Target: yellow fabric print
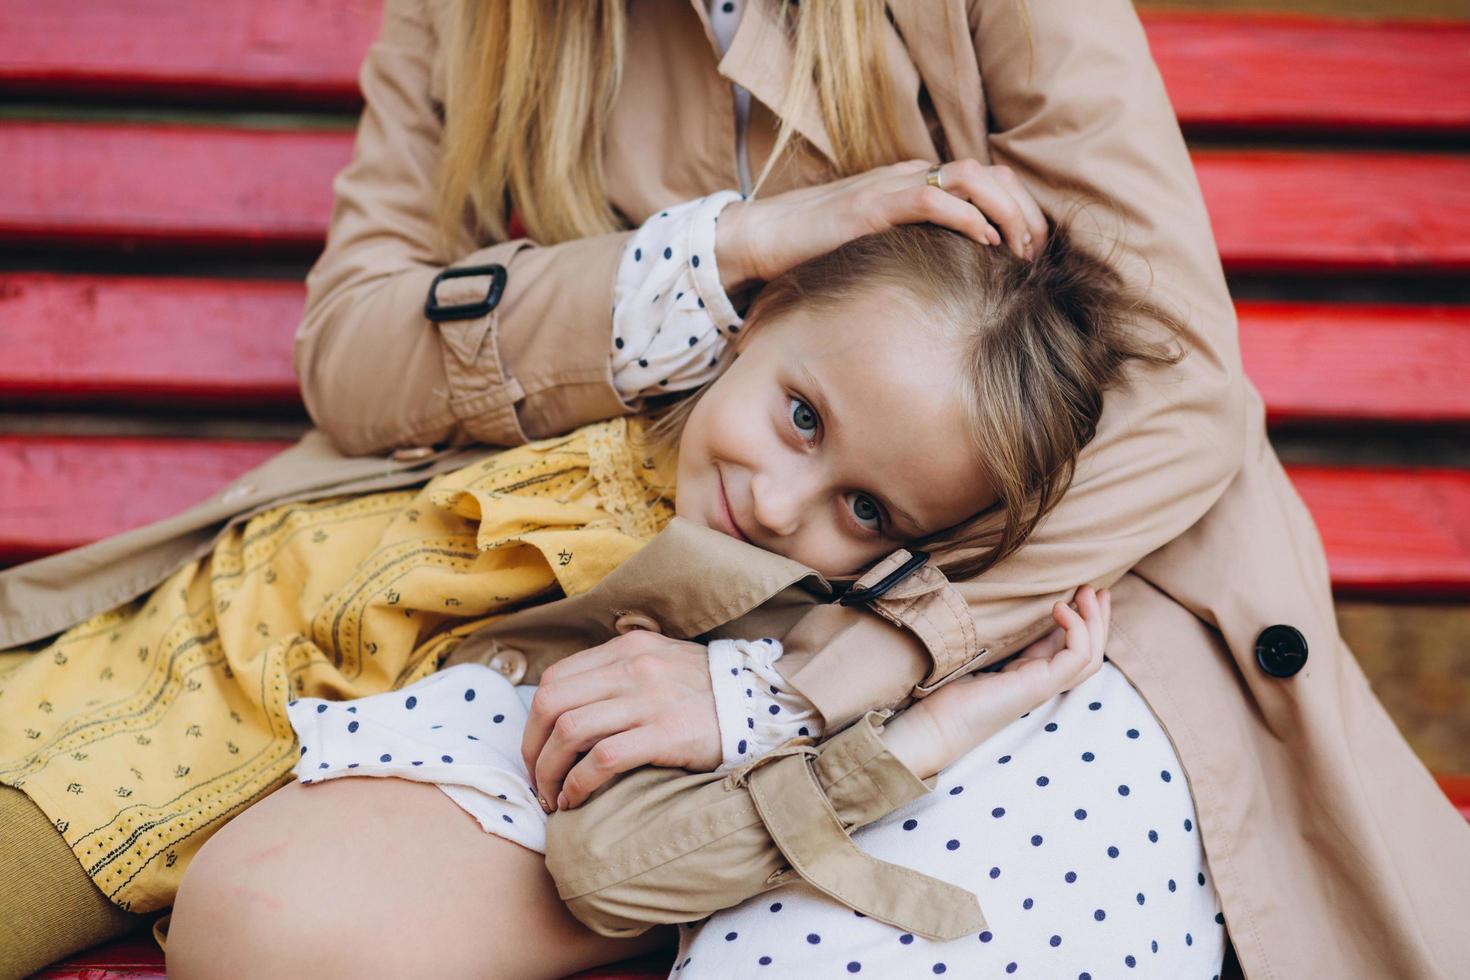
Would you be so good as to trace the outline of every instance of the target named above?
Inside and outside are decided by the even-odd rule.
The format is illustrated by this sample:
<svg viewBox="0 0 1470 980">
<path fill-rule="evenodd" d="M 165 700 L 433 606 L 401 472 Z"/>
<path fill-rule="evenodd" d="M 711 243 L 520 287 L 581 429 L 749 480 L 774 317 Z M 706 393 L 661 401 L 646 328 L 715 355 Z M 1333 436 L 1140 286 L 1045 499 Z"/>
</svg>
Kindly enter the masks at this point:
<svg viewBox="0 0 1470 980">
<path fill-rule="evenodd" d="M 299 750 L 284 711 L 287 699 L 304 696 L 346 700 L 401 687 L 432 673 L 459 641 L 496 617 L 529 604 L 586 591 L 644 545 L 672 518 L 672 466 L 654 467 L 632 445 L 638 421 L 621 419 L 585 427 L 568 436 L 500 451 L 413 489 L 287 504 L 263 512 L 224 533 L 208 556 L 184 566 L 144 598 L 90 619 L 40 647 L 0 652 L 0 781 L 21 788 L 48 814 L 103 892 L 125 909 L 142 912 L 170 905 L 184 869 L 208 835 L 248 805 L 286 782 Z"/>
</svg>

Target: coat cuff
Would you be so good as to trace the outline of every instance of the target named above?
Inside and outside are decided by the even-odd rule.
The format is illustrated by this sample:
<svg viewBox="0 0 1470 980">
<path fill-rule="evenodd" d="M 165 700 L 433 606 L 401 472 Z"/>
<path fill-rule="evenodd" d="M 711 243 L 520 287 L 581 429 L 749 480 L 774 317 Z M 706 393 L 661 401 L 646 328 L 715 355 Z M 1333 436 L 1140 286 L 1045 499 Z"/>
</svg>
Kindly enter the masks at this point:
<svg viewBox="0 0 1470 980">
<path fill-rule="evenodd" d="M 922 794 L 927 788 L 882 746 L 878 724 L 887 713 L 872 712 L 831 742 L 813 765 L 809 752 L 792 753 L 767 766 L 754 766 L 746 775 L 752 799 L 771 837 L 796 874 L 823 893 L 872 918 L 935 940 L 950 940 L 985 930 L 986 923 L 975 894 L 955 885 L 870 856 L 857 847 L 847 832 L 854 826 L 871 821 Z"/>
</svg>

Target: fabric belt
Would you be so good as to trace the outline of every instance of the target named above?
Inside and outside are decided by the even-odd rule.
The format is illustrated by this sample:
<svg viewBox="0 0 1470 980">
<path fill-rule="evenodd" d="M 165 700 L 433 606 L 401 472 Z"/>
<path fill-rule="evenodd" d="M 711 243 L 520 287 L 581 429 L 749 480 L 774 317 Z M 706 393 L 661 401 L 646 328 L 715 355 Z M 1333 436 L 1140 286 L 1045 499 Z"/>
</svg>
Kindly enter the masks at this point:
<svg viewBox="0 0 1470 980">
<path fill-rule="evenodd" d="M 808 754 L 795 754 L 755 769 L 746 776 L 751 797 L 776 845 L 799 875 L 825 894 L 874 919 L 934 940 L 948 940 L 983 931 L 987 926 L 976 895 L 960 887 L 866 854 L 853 842 L 819 784 Z"/>
</svg>

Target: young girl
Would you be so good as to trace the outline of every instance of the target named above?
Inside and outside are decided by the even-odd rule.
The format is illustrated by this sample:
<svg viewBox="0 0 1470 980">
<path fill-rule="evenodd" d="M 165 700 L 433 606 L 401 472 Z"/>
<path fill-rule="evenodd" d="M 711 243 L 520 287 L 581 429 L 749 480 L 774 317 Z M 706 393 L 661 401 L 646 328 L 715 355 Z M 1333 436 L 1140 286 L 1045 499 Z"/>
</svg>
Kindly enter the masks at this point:
<svg viewBox="0 0 1470 980">
<path fill-rule="evenodd" d="M 1105 264 L 1074 247 L 1065 228 L 1058 228 L 1033 264 L 932 226 L 907 226 L 861 239 L 778 278 L 760 294 L 746 319 L 725 326 L 737 355 L 715 380 L 662 415 L 649 432 L 636 420 L 591 425 L 570 436 L 496 454 L 479 465 L 435 479 L 408 505 L 414 541 L 438 540 L 471 559 L 452 587 L 437 569 L 418 578 L 401 573 L 402 547 L 369 558 L 353 591 L 371 590 L 396 575 L 395 606 L 428 613 L 441 594 L 453 595 L 459 609 L 485 610 L 491 594 L 529 591 L 509 584 L 510 573 L 543 575 L 537 586 L 575 593 L 613 566 L 674 514 L 835 577 L 852 576 L 899 545 L 970 554 L 945 564 L 984 568 L 1017 547 L 1065 487 L 1075 458 L 1096 423 L 1103 393 L 1133 359 L 1165 360 L 1169 346 L 1128 336 L 1117 327 L 1119 313 L 1142 301 L 1123 290 Z M 393 776 L 435 784 L 491 833 L 544 853 L 548 793 L 564 810 L 596 786 L 583 779 L 571 798 L 528 771 L 521 744 L 536 686 L 512 682 L 487 665 L 466 662 L 390 693 L 349 701 L 301 697 L 286 709 L 301 746 L 294 772 L 305 785 L 351 775 Z M 772 636 L 710 643 L 709 672 L 721 730 L 708 768 L 733 769 L 782 744 L 821 736 L 821 717 L 773 669 L 782 647 Z M 1058 603 L 1057 632 L 1012 663 L 1054 654 L 1069 638 L 1071 654 L 1088 658 L 1088 631 L 1099 656 L 1107 625 L 1107 597 L 1084 589 L 1077 598 L 1082 617 Z M 737 966 L 725 939 L 698 961 L 722 974 L 758 965 L 758 955 Z M 927 955 L 911 936 L 873 922 L 905 955 Z M 577 727 L 588 737 L 609 734 L 618 720 L 581 716 Z M 571 768 L 580 747 L 552 742 L 546 751 Z M 481 621 L 473 616 L 445 628 L 442 636 L 461 636 Z M 702 936 L 727 929 L 682 934 L 688 961 Z M 1200 955 L 1218 964 L 1224 938 L 1219 934 Z M 1148 306 L 1168 336 L 1168 315 Z M 886 823 L 916 823 L 905 809 Z M 805 902 L 819 910 L 824 899 L 811 891 Z"/>
</svg>

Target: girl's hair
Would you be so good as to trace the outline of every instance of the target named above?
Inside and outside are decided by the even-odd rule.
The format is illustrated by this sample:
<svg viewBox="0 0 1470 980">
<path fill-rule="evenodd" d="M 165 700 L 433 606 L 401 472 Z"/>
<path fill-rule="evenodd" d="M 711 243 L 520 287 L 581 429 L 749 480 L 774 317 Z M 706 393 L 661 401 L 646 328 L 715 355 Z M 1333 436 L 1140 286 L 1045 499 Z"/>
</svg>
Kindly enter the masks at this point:
<svg viewBox="0 0 1470 980">
<path fill-rule="evenodd" d="M 530 238 L 545 245 L 625 228 L 604 194 L 602 149 L 607 123 L 621 82 L 625 43 L 625 0 L 455 0 L 455 33 L 450 50 L 436 220 L 442 257 L 448 262 L 487 241 L 507 240 L 511 198 Z M 775 144 L 751 194 L 754 198 L 784 153 L 794 151 L 803 141 L 788 120 L 814 89 L 835 156 L 836 177 L 848 176 L 908 158 L 901 148 L 884 47 L 886 0 L 806 0 L 778 5 L 786 32 L 794 39 L 793 70 L 777 114 L 781 120 Z M 959 22 L 948 29 L 967 35 L 969 25 Z"/>
<path fill-rule="evenodd" d="M 866 236 L 790 269 L 763 287 L 745 317 L 748 333 L 798 307 L 820 313 L 851 309 L 871 290 L 903 290 L 934 316 L 938 328 L 957 342 L 963 363 L 960 393 L 967 403 L 977 471 L 997 494 L 995 504 L 977 516 L 912 545 L 937 551 L 938 566 L 952 577 L 965 578 L 981 573 L 1017 550 L 1070 486 L 1079 453 L 1095 434 L 1102 410 L 1104 390 L 1119 383 L 1130 360 L 1162 366 L 1178 361 L 1180 321 L 1127 284 L 1111 264 L 1076 245 L 1068 223 L 1053 227 L 1041 252 L 1030 262 L 1016 257 L 1004 246 L 982 246 L 964 235 L 932 224 L 911 224 Z M 647 430 L 645 440 L 654 451 L 672 452 L 701 390 L 663 409 Z"/>
</svg>

